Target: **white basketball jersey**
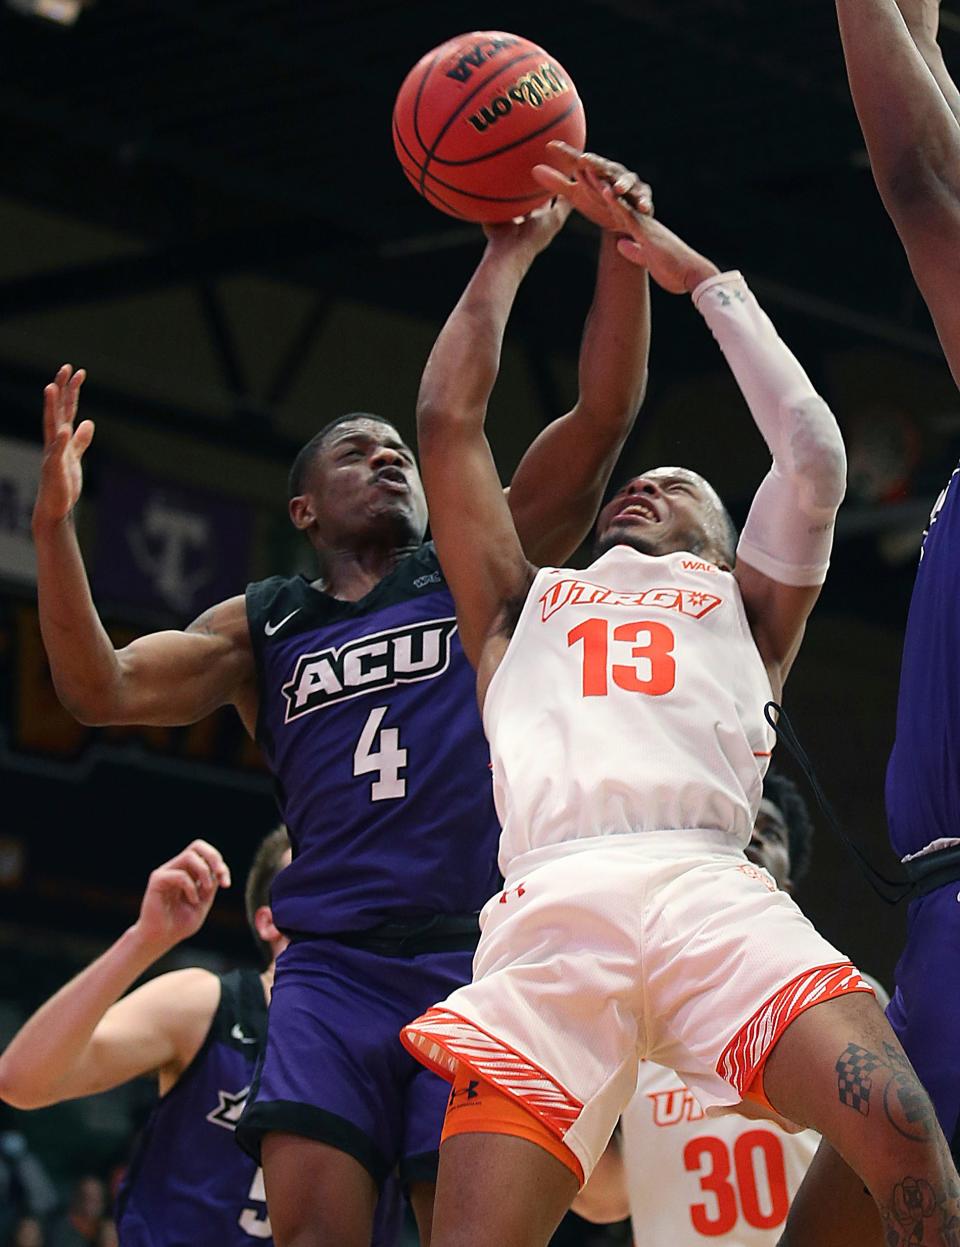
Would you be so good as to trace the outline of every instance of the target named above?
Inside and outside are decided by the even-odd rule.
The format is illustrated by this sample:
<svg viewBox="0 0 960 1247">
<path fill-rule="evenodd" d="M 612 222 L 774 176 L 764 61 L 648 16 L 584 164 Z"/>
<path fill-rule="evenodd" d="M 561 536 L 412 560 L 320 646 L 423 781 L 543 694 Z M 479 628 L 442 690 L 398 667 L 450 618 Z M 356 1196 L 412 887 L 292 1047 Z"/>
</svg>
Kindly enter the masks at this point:
<svg viewBox="0 0 960 1247">
<path fill-rule="evenodd" d="M 820 1142 L 813 1130 L 790 1135 L 771 1122 L 747 1120 L 735 1114 L 707 1118 L 691 1092 L 682 1085 L 673 1072 L 648 1062 L 641 1062 L 636 1094 L 623 1114 L 621 1143 L 629 1193 L 634 1241 L 637 1247 L 704 1247 L 711 1242 L 733 1247 L 774 1247 L 780 1237 L 791 1202 Z"/>
<path fill-rule="evenodd" d="M 502 825 L 500 866 L 505 876 L 515 858 L 529 851 L 596 836 L 685 828 L 725 830 L 743 847 L 749 840 L 774 739 L 762 713 L 773 693 L 750 630 L 734 576 L 687 552 L 653 557 L 618 544 L 585 570 L 543 569 L 536 576 L 503 659 L 489 686 L 483 712 L 493 763 L 495 800 Z"/>
</svg>

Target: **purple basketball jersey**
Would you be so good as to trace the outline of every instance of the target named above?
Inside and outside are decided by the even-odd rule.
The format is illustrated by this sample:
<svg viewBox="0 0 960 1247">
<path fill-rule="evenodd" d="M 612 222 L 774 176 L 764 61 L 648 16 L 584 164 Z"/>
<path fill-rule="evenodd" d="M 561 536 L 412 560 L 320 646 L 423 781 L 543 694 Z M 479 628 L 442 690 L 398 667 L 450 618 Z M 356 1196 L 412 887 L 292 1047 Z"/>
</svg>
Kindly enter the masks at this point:
<svg viewBox="0 0 960 1247">
<path fill-rule="evenodd" d="M 897 713 L 896 740 L 888 765 L 886 781 L 886 805 L 892 845 L 900 857 L 915 853 L 936 839 L 957 837 L 960 824 L 960 486 L 957 469 L 937 502 L 924 543 L 912 597 L 904 643 Z"/>
<path fill-rule="evenodd" d="M 284 932 L 317 936 L 363 931 L 388 921 L 427 919 L 434 915 L 477 912 L 500 884 L 495 865 L 499 827 L 493 805 L 489 755 L 476 703 L 475 676 L 463 654 L 456 628 L 455 609 L 431 544 L 408 556 L 360 602 L 342 602 L 314 589 L 305 578 L 272 578 L 247 588 L 247 613 L 259 676 L 260 706 L 257 734 L 275 776 L 280 807 L 293 845 L 293 862 L 273 883 L 272 902 L 275 920 Z"/>
<path fill-rule="evenodd" d="M 120 1191 L 117 1212 L 118 1235 L 122 1247 L 188 1247 L 199 1242 L 233 1247 L 272 1242 L 260 1169 L 237 1145 L 233 1134 L 249 1091 L 254 1068 L 265 1039 L 267 1009 L 260 975 L 255 970 L 239 970 L 221 977 L 221 998 L 208 1035 L 196 1057 L 171 1090 L 161 1098 L 150 1117 Z"/>
</svg>

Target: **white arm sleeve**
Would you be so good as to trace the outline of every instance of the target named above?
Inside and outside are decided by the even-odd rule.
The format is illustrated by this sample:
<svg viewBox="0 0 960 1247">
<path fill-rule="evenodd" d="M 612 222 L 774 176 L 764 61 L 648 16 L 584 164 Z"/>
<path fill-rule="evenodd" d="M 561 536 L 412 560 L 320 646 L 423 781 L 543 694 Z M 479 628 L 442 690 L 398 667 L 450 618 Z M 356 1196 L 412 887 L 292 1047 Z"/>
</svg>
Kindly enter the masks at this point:
<svg viewBox="0 0 960 1247">
<path fill-rule="evenodd" d="M 738 558 L 777 582 L 797 587 L 822 585 L 829 565 L 835 517 L 845 492 L 846 460 L 841 434 L 833 415 L 748 288 L 740 272 L 728 272 L 702 282 L 693 293 L 693 300 L 719 345 L 772 455 L 773 463 L 755 497 L 738 543 Z"/>
</svg>

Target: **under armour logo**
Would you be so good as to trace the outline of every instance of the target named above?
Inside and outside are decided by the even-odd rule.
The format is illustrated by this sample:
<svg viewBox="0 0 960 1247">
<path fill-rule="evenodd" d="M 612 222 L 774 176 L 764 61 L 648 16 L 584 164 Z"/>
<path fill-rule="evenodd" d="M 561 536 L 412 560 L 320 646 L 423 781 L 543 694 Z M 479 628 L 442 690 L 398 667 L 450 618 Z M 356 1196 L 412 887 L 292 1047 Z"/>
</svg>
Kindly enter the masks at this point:
<svg viewBox="0 0 960 1247">
<path fill-rule="evenodd" d="M 468 1101 L 479 1097 L 479 1093 L 477 1089 L 480 1084 L 478 1080 L 472 1079 L 468 1083 L 466 1087 L 456 1088 L 452 1089 L 449 1099 L 449 1105 L 453 1105 L 458 1096 L 465 1096 Z"/>
</svg>

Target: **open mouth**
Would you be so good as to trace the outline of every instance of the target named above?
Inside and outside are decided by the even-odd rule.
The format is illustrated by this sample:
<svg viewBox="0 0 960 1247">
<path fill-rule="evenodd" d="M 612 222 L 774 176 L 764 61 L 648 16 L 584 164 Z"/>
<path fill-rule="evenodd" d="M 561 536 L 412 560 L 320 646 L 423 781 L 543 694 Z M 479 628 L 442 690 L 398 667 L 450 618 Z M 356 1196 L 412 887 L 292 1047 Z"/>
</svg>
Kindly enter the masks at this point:
<svg viewBox="0 0 960 1247">
<path fill-rule="evenodd" d="M 642 499 L 635 499 L 618 511 L 614 517 L 615 521 L 626 519 L 630 520 L 639 519 L 649 522 L 660 523 L 660 517 L 654 505 L 649 501 Z"/>
<path fill-rule="evenodd" d="M 387 467 L 379 470 L 375 477 L 375 483 L 391 492 L 407 492 L 409 488 L 405 475 L 399 468 Z"/>
</svg>

